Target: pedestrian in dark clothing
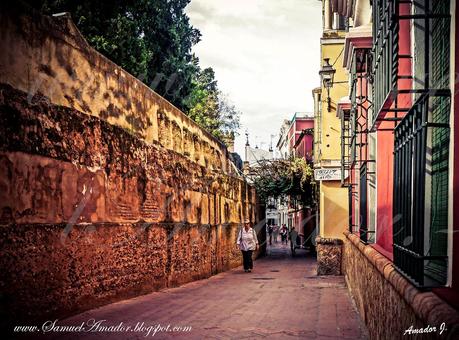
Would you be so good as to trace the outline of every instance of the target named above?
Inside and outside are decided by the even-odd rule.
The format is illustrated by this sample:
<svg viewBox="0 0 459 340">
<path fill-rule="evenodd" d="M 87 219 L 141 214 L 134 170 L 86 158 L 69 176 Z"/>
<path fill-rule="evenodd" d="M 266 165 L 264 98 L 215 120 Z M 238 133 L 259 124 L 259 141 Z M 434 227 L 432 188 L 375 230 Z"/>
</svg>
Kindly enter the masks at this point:
<svg viewBox="0 0 459 340">
<path fill-rule="evenodd" d="M 281 242 L 283 245 L 284 241 L 287 246 L 287 229 L 285 225 L 283 225 L 281 231 Z"/>
<path fill-rule="evenodd" d="M 272 245 L 272 241 L 273 227 L 270 225 L 268 225 L 268 229 L 267 232 L 268 230 L 269 240 L 269 245 Z"/>
<path fill-rule="evenodd" d="M 274 241 L 275 243 L 279 242 L 277 240 L 279 233 L 280 230 L 278 229 L 280 229 L 279 226 L 275 225 L 273 227 L 273 233 Z"/>
<path fill-rule="evenodd" d="M 297 244 L 298 233 L 297 232 L 293 226 L 292 229 L 290 232 L 290 236 L 291 248 L 292 254 L 295 254 L 295 248 Z"/>
</svg>

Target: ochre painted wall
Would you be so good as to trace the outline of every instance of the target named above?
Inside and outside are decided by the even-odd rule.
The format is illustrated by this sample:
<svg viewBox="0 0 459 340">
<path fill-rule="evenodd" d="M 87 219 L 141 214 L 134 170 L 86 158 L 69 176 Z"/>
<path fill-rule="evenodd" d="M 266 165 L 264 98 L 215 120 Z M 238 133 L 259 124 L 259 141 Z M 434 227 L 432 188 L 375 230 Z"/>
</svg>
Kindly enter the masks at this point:
<svg viewBox="0 0 459 340">
<path fill-rule="evenodd" d="M 330 111 L 328 108 L 327 90 L 322 83 L 321 109 L 322 107 L 321 119 L 317 128 L 321 130 L 321 139 L 318 146 L 320 156 L 315 159 L 315 162 L 323 168 L 329 167 L 340 168 L 341 160 L 341 123 L 339 118 L 336 113 L 337 104 L 342 97 L 348 96 L 348 77 L 343 66 L 344 32 L 325 33 L 321 41 L 321 64 L 323 64 L 323 59 L 328 57 L 330 62 L 336 70 L 333 87 L 328 91 L 331 99 Z M 320 181 L 320 236 L 328 238 L 343 238 L 343 232 L 348 226 L 349 217 L 348 212 L 348 189 L 341 187 L 341 182 L 339 181 Z"/>
<path fill-rule="evenodd" d="M 321 46 L 322 64 L 324 58 L 330 58 L 330 62 L 336 70 L 334 77 L 334 85 L 329 91 L 331 100 L 330 111 L 328 111 L 327 96 L 327 89 L 322 85 L 322 123 L 320 127 L 322 129 L 321 133 L 322 137 L 321 142 L 321 158 L 322 162 L 326 160 L 341 160 L 341 123 L 339 118 L 336 114 L 337 104 L 342 97 L 348 97 L 348 76 L 343 66 L 343 57 L 344 39 L 340 39 L 337 43 L 330 43 L 330 39 L 322 39 Z"/>
<path fill-rule="evenodd" d="M 348 228 L 348 193 L 346 189 L 341 187 L 340 181 L 322 181 L 321 185 L 320 198 L 320 236 L 327 238 L 338 238 L 343 239 L 343 232 Z"/>
</svg>

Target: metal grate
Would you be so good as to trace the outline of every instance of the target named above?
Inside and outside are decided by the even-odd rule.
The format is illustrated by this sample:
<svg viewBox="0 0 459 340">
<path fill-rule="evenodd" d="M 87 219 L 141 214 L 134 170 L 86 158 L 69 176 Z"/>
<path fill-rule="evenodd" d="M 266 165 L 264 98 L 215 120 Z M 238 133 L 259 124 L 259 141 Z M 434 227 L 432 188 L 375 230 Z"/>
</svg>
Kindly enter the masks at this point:
<svg viewBox="0 0 459 340">
<path fill-rule="evenodd" d="M 343 114 L 341 117 L 341 186 L 345 187 L 349 185 L 350 153 L 350 121 L 349 123 L 350 114 L 349 110 L 343 110 Z"/>
<path fill-rule="evenodd" d="M 350 91 L 351 109 L 349 115 L 348 132 L 343 134 L 343 138 L 347 137 L 349 141 L 349 179 L 347 183 L 349 190 L 349 230 L 359 235 L 361 240 L 366 243 L 374 240 L 374 228 L 368 229 L 368 176 L 374 173 L 368 168 L 368 162 L 375 162 L 369 158 L 368 142 L 370 133 L 368 124 L 369 118 L 369 111 L 373 104 L 369 97 L 370 86 L 369 83 L 372 61 L 372 55 L 369 49 L 356 49 L 353 56 L 351 68 L 351 87 Z"/>
<path fill-rule="evenodd" d="M 450 126 L 446 123 L 435 123 L 428 118 L 436 109 L 436 101 L 449 101 L 449 92 L 445 91 L 441 93 L 426 94 L 418 100 L 395 130 L 394 173 L 394 262 L 397 268 L 418 286 L 433 286 L 446 284 L 447 255 L 443 237 L 438 228 L 444 228 L 443 223 L 439 223 L 439 210 L 447 209 L 447 193 L 441 191 L 435 192 L 444 178 L 444 171 L 439 172 L 438 180 L 433 170 L 430 176 L 431 182 L 428 177 L 429 161 L 428 145 L 433 141 L 433 136 L 439 131 L 448 131 Z M 429 207 L 432 203 L 430 222 L 428 218 Z M 446 193 L 446 207 L 442 199 Z M 447 174 L 445 183 L 447 191 Z M 432 162 L 432 171 L 435 167 Z M 428 200 L 430 195 L 432 202 Z"/>
<path fill-rule="evenodd" d="M 432 130 L 431 143 L 432 154 L 431 159 L 431 195 L 430 246 L 429 253 L 436 255 L 441 255 L 446 254 L 447 245 L 448 219 L 448 174 L 449 142 L 449 129 L 445 128 L 437 128 Z M 444 34 L 450 30 L 450 21 L 435 17 L 432 21 L 432 83 L 434 88 L 449 88 L 449 64 L 450 42 L 449 35 Z M 450 111 L 449 98 L 440 97 L 434 99 L 432 110 L 432 123 L 449 125 L 449 117 Z M 434 260 L 427 263 L 426 272 L 440 282 L 446 282 L 446 267 L 444 262 Z M 432 11 L 435 15 L 449 12 L 449 1 L 439 1 L 435 3 Z"/>
<path fill-rule="evenodd" d="M 409 91 L 418 95 L 417 100 L 395 130 L 394 164 L 394 263 L 397 269 L 416 285 L 420 287 L 434 287 L 446 284 L 448 263 L 447 251 L 448 211 L 448 177 L 450 94 L 449 85 L 450 25 L 449 0 L 417 1 L 415 2 L 404 1 L 416 7 L 412 14 L 398 17 L 402 20 L 411 20 L 418 30 L 422 32 L 422 36 L 415 36 L 415 44 L 422 46 L 417 53 L 422 53 L 419 59 L 421 64 L 420 68 L 415 67 L 417 79 L 422 79 L 422 86 Z"/>
<path fill-rule="evenodd" d="M 382 109 L 387 99 L 396 88 L 397 84 L 398 68 L 398 34 L 399 24 L 396 18 L 398 14 L 398 2 L 395 0 L 373 0 L 373 28 L 373 71 L 374 83 L 379 85 L 373 88 L 374 112 L 373 122 L 375 121 L 379 113 Z"/>
<path fill-rule="evenodd" d="M 360 199 L 360 209 L 359 207 L 360 215 L 360 223 L 359 230 L 360 238 L 364 243 L 368 242 L 367 207 L 367 167 L 366 163 L 363 163 L 360 169 L 360 183 L 359 187 L 360 191 L 359 195 Z"/>
</svg>

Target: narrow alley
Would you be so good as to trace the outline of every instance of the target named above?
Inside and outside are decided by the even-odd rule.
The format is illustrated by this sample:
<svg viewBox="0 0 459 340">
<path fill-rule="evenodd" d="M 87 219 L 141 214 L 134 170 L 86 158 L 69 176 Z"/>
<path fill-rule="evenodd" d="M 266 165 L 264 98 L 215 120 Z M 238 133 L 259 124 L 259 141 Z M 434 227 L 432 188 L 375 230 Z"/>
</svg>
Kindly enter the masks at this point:
<svg viewBox="0 0 459 340">
<path fill-rule="evenodd" d="M 111 339 L 144 339 L 147 334 L 147 327 L 152 325 L 192 327 L 190 332 L 156 332 L 154 338 L 221 339 L 251 339 L 268 337 L 272 339 L 367 339 L 365 327 L 361 322 L 347 291 L 343 276 L 316 276 L 316 259 L 312 256 L 299 251 L 297 257 L 292 258 L 288 246 L 277 244 L 268 250 L 268 257 L 255 261 L 253 273 L 244 273 L 241 267 L 214 276 L 208 279 L 192 282 L 179 287 L 164 290 L 91 310 L 62 321 L 62 325 L 78 325 L 89 320 L 106 320 L 100 326 L 115 326 L 121 324 L 133 327 L 139 322 L 144 323 L 144 331 L 115 332 L 109 335 Z M 107 333 L 96 331 L 72 334 L 72 338 L 76 336 L 93 339 L 102 339 L 107 337 Z M 69 334 L 60 334 L 56 339 L 66 338 Z"/>
<path fill-rule="evenodd" d="M 127 1 L 19 0 L 0 3 L 0 334 L 6 339 L 256 339 L 306 339 L 437 340 L 459 339 L 459 52 L 459 7 L 454 0 L 211 0 L 137 0 Z"/>
</svg>

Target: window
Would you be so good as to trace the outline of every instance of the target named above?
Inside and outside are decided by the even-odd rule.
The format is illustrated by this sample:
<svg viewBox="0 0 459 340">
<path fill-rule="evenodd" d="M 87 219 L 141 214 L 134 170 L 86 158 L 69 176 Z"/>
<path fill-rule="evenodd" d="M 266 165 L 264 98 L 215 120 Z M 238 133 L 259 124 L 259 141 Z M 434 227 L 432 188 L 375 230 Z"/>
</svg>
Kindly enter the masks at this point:
<svg viewBox="0 0 459 340">
<path fill-rule="evenodd" d="M 349 186 L 349 182 L 350 158 L 350 128 L 349 123 L 350 113 L 348 109 L 343 109 L 341 119 L 341 185 L 344 187 Z"/>
<path fill-rule="evenodd" d="M 369 160 L 368 165 L 368 243 L 375 243 L 376 241 L 375 228 L 376 230 L 376 162 L 375 164 L 376 156 L 376 139 L 374 133 L 369 133 L 368 136 Z"/>
<path fill-rule="evenodd" d="M 348 182 L 350 203 L 349 208 L 350 213 L 354 215 L 350 217 L 350 230 L 359 234 L 361 240 L 366 243 L 374 242 L 374 224 L 369 221 L 374 215 L 369 214 L 370 209 L 369 204 L 369 199 L 374 192 L 370 192 L 369 188 L 372 183 L 374 184 L 374 158 L 371 160 L 368 141 L 370 133 L 368 125 L 368 114 L 371 103 L 368 99 L 369 91 L 369 87 L 368 76 L 371 69 L 372 57 L 369 49 L 356 49 L 353 56 L 351 68 L 351 87 L 350 91 L 351 107 L 349 114 L 348 122 L 342 120 L 342 126 L 350 131 L 348 135 L 343 134 L 343 146 L 346 139 L 350 150 L 348 158 L 350 177 Z M 343 166 L 346 165 L 346 159 L 342 158 Z"/>
<path fill-rule="evenodd" d="M 333 22 L 333 29 L 338 30 L 346 30 L 346 18 L 343 16 L 337 13 L 334 13 Z"/>
<path fill-rule="evenodd" d="M 448 262 L 447 254 L 448 220 L 448 180 L 450 93 L 449 87 L 450 29 L 449 0 L 418 1 L 414 12 L 416 16 L 415 46 L 424 46 L 423 54 L 416 57 L 414 68 L 416 81 L 415 86 L 416 102 L 395 130 L 394 177 L 394 262 L 398 270 L 418 286 L 425 287 L 446 285 Z"/>
<path fill-rule="evenodd" d="M 448 216 L 448 170 L 449 148 L 449 127 L 448 129 L 450 110 L 449 97 L 439 97 L 434 99 L 430 120 L 435 124 L 440 124 L 440 126 L 431 130 L 430 140 L 431 156 L 427 161 L 432 165 L 427 170 L 428 174 L 430 170 L 430 203 L 431 207 L 430 220 L 430 247 L 429 252 L 436 255 L 446 255 L 447 246 Z M 432 88 L 449 88 L 449 55 L 450 51 L 449 26 L 449 20 L 439 19 L 434 19 L 432 22 L 432 51 L 431 55 L 432 65 Z M 441 261 L 428 261 L 426 271 L 438 281 L 446 281 L 446 274 L 447 264 Z M 433 11 L 434 14 L 449 13 L 449 1 L 437 1 L 434 6 Z"/>
<path fill-rule="evenodd" d="M 373 3 L 373 56 L 373 69 L 374 83 L 379 85 L 374 87 L 374 91 L 373 95 L 374 101 L 374 108 L 373 112 L 375 116 L 372 120 L 375 121 L 376 117 L 383 108 L 391 92 L 395 89 L 397 84 L 398 62 L 398 24 L 395 19 L 398 9 L 398 0 L 374 0 Z"/>
</svg>

